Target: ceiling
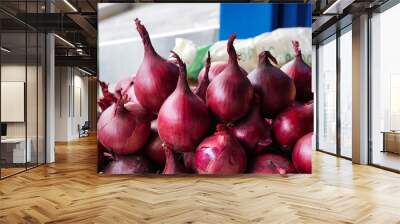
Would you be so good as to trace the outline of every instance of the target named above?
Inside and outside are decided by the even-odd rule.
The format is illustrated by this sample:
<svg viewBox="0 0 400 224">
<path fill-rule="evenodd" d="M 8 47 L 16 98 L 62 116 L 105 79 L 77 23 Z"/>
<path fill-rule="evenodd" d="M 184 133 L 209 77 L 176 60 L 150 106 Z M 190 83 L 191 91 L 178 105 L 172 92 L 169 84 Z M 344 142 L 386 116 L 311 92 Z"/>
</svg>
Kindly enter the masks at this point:
<svg viewBox="0 0 400 224">
<path fill-rule="evenodd" d="M 330 36 L 339 30 L 352 23 L 352 19 L 362 14 L 370 11 L 372 12 L 376 9 L 384 4 L 390 0 L 315 0 L 313 7 L 313 22 L 312 26 L 313 32 L 313 44 L 317 44 L 322 40 Z"/>
<path fill-rule="evenodd" d="M 56 65 L 78 66 L 96 75 L 97 65 L 97 14 L 96 10 L 98 1 L 94 0 L 47 0 L 47 6 L 45 0 L 24 1 L 12 0 L 0 0 L 0 22 L 2 33 L 2 45 L 13 50 L 5 55 L 2 51 L 3 60 L 7 59 L 17 61 L 22 60 L 27 53 L 27 58 L 32 58 L 36 53 L 37 49 L 32 42 L 32 38 L 41 32 L 53 32 L 57 34 L 55 41 Z M 29 34 L 29 32 L 35 33 L 35 35 Z M 25 41 L 28 42 L 27 46 Z M 49 13 L 50 9 L 52 13 Z"/>
<path fill-rule="evenodd" d="M 127 1 L 85 0 L 47 0 L 47 5 L 45 0 L 24 1 L 20 0 L 0 0 L 0 23 L 3 34 L 4 32 L 2 44 L 14 49 L 15 58 L 25 53 L 25 31 L 54 32 L 61 38 L 55 38 L 56 51 L 56 65 L 61 65 L 80 66 L 96 74 L 97 66 L 97 3 L 130 2 L 155 2 L 151 0 L 139 1 Z M 294 0 L 289 2 L 313 3 L 313 38 L 319 35 L 345 16 L 350 14 L 355 15 L 366 10 L 382 4 L 388 0 Z M 27 53 L 34 52 L 36 47 L 34 43 L 28 43 Z M 283 2 L 281 1 L 269 1 L 257 0 L 254 2 Z M 26 41 L 30 42 L 31 37 Z M 117 10 L 115 6 L 113 12 Z M 161 0 L 156 2 L 164 2 Z M 52 13 L 48 13 L 51 9 Z"/>
</svg>

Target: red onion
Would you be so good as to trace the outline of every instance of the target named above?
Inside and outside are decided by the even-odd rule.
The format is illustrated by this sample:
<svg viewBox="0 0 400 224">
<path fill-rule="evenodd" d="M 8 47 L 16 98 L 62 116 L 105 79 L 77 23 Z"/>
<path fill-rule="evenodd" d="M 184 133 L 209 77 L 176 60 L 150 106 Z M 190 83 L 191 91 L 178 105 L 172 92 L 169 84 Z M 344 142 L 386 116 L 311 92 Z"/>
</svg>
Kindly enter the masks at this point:
<svg viewBox="0 0 400 224">
<path fill-rule="evenodd" d="M 299 173 L 311 173 L 312 171 L 312 140 L 313 132 L 310 132 L 298 140 L 293 150 L 292 157 L 293 163 L 295 167 Z"/>
<path fill-rule="evenodd" d="M 183 154 L 183 158 L 184 164 L 186 168 L 188 171 L 192 171 L 192 172 L 196 171 L 195 162 L 195 152 L 184 152 Z"/>
<path fill-rule="evenodd" d="M 209 69 L 208 76 L 209 82 L 210 82 L 225 69 L 228 64 L 228 62 L 222 61 L 218 61 L 216 62 L 212 62 Z M 205 76 L 206 68 L 205 66 L 199 73 L 197 80 L 198 80 L 198 83 L 201 83 Z M 240 70 L 247 76 L 247 72 L 241 67 L 240 66 Z"/>
<path fill-rule="evenodd" d="M 101 115 L 97 123 L 98 137 L 99 142 L 107 148 L 111 149 L 114 153 L 123 155 L 133 153 L 139 150 L 146 142 L 150 133 L 150 121 L 146 111 L 139 105 L 134 103 L 129 103 L 128 105 L 124 105 L 128 99 L 126 95 L 121 98 L 115 103 L 104 111 Z"/>
<path fill-rule="evenodd" d="M 268 118 L 264 118 L 265 123 L 270 126 L 272 126 L 273 120 Z"/>
<path fill-rule="evenodd" d="M 157 54 L 152 45 L 147 30 L 141 23 L 139 19 L 135 19 L 136 27 L 142 39 L 144 47 L 144 59 L 136 74 L 136 78 L 134 88 L 136 96 L 140 104 L 145 108 L 157 114 L 165 99 L 175 90 L 179 72 L 177 67 L 172 62 L 168 61 Z"/>
<path fill-rule="evenodd" d="M 260 94 L 262 101 L 262 108 L 264 115 L 272 119 L 275 115 L 288 106 L 294 101 L 296 92 L 295 87 L 293 80 L 278 68 L 272 65 L 270 61 L 271 60 L 276 64 L 277 64 L 276 60 L 269 51 L 265 51 L 259 54 L 259 60 L 258 67 L 249 74 L 248 76 L 256 92 Z"/>
<path fill-rule="evenodd" d="M 123 91 L 129 87 L 134 80 L 134 77 L 130 77 L 123 79 L 116 82 L 114 89 L 114 93 L 121 92 L 122 95 L 124 95 L 124 92 Z"/>
<path fill-rule="evenodd" d="M 185 167 L 175 154 L 172 149 L 167 146 L 165 146 L 165 149 L 166 163 L 163 171 L 162 174 L 180 174 L 187 173 L 187 171 Z"/>
<path fill-rule="evenodd" d="M 106 168 L 104 170 L 104 174 L 140 174 L 149 173 L 153 172 L 153 169 L 149 161 L 145 158 L 141 156 L 134 155 L 124 156 L 119 155 L 114 155 L 114 160 L 108 164 Z"/>
<path fill-rule="evenodd" d="M 104 111 L 109 107 L 116 101 L 116 97 L 110 92 L 109 92 L 108 88 L 108 84 L 104 83 L 106 82 L 99 81 L 100 87 L 101 87 L 102 95 L 99 99 L 98 104 L 102 112 L 103 111 Z"/>
<path fill-rule="evenodd" d="M 207 104 L 213 113 L 222 121 L 226 122 L 238 120 L 247 114 L 251 108 L 253 96 L 253 89 L 251 84 L 244 73 L 240 70 L 237 59 L 237 55 L 233 45 L 236 35 L 232 33 L 227 43 L 227 49 L 229 56 L 228 66 L 209 84 L 207 91 L 206 98 Z"/>
<path fill-rule="evenodd" d="M 206 101 L 206 94 L 207 88 L 210 82 L 208 77 L 210 66 L 211 60 L 210 56 L 210 52 L 208 52 L 208 55 L 205 66 L 205 73 L 204 77 L 198 85 L 194 92 L 197 96 L 198 96 L 204 101 Z"/>
<path fill-rule="evenodd" d="M 209 72 L 208 70 L 207 78 L 209 79 L 209 83 L 210 82 L 218 75 L 224 70 L 228 63 L 227 62 L 219 61 L 218 62 L 214 62 L 210 63 Z M 206 73 L 207 67 L 205 66 L 199 73 L 198 77 L 197 78 L 198 83 L 201 83 L 204 79 L 206 77 Z"/>
<path fill-rule="evenodd" d="M 157 132 L 152 131 L 151 136 L 150 134 L 150 139 L 144 150 L 146 156 L 151 160 L 161 167 L 164 167 L 166 158 L 165 157 L 165 151 L 162 145 L 163 143 L 159 136 Z"/>
<path fill-rule="evenodd" d="M 158 134 L 158 124 L 156 123 L 158 123 L 157 119 L 155 119 L 151 121 L 151 128 L 152 130 L 157 132 Z"/>
<path fill-rule="evenodd" d="M 311 67 L 303 61 L 301 51 L 299 47 L 299 41 L 292 41 L 293 47 L 295 51 L 296 55 L 294 59 L 282 66 L 281 69 L 293 79 L 296 87 L 296 100 L 303 102 L 306 102 L 313 99 L 313 95 L 311 87 L 312 83 L 312 78 Z"/>
<path fill-rule="evenodd" d="M 190 90 L 186 78 L 186 66 L 176 53 L 172 52 L 173 55 L 176 59 L 179 66 L 180 74 L 176 90 L 166 99 L 159 112 L 158 117 L 158 129 L 161 139 L 167 144 L 174 147 L 174 150 L 183 152 L 186 151 L 190 151 L 194 149 L 204 136 L 208 130 L 210 125 L 210 116 L 207 108 L 204 102 Z"/>
<path fill-rule="evenodd" d="M 271 126 L 267 124 L 261 116 L 261 112 L 259 106 L 255 105 L 249 115 L 232 128 L 233 135 L 246 147 L 251 154 L 257 154 L 263 152 L 267 147 L 271 145 L 273 141 L 271 134 Z"/>
<path fill-rule="evenodd" d="M 256 157 L 252 166 L 250 169 L 250 172 L 256 174 L 279 174 L 284 175 L 288 173 L 296 173 L 296 170 L 293 165 L 289 160 L 284 157 L 280 155 L 268 153 L 269 154 L 266 154 L 260 155 Z"/>
<path fill-rule="evenodd" d="M 116 95 L 119 91 L 121 94 L 122 95 L 127 95 L 130 102 L 133 102 L 138 103 L 134 90 L 134 86 L 135 76 L 131 77 L 118 81 L 115 86 L 115 91 Z"/>
<path fill-rule="evenodd" d="M 108 153 L 108 150 L 100 143 L 98 143 L 97 146 L 98 146 L 97 151 L 98 151 L 97 162 L 97 171 L 99 172 L 103 171 L 105 167 L 106 167 L 109 162 L 109 158 L 104 155 L 104 153 Z"/>
<path fill-rule="evenodd" d="M 229 130 L 221 125 L 217 125 L 217 132 L 213 135 L 203 140 L 197 148 L 195 154 L 195 164 L 198 174 L 233 174 L 242 173 L 246 170 L 247 159 L 245 151 L 235 137 L 230 134 Z"/>
<path fill-rule="evenodd" d="M 295 105 L 291 106 L 277 116 L 273 123 L 273 131 L 275 135 L 275 138 L 280 145 L 285 149 L 291 149 L 298 140 L 303 136 L 308 133 L 313 131 L 313 101 L 303 105 Z"/>
</svg>

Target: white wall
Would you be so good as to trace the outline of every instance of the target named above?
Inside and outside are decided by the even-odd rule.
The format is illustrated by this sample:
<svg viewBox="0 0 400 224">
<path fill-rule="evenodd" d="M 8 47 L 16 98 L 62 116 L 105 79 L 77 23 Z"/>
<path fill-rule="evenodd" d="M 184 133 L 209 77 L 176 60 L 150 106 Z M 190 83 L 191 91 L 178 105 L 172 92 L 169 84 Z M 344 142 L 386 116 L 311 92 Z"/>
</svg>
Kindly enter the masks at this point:
<svg viewBox="0 0 400 224">
<path fill-rule="evenodd" d="M 69 90 L 68 91 L 69 81 L 69 72 L 68 74 L 69 69 L 66 67 L 56 67 L 55 70 L 55 141 L 68 141 L 68 123 L 67 125 L 69 114 L 68 107 L 68 102 L 69 98 L 68 94 Z"/>
<path fill-rule="evenodd" d="M 27 115 L 26 120 L 21 122 L 6 122 L 7 126 L 7 138 L 25 138 L 26 135 L 29 140 L 30 148 L 31 148 L 32 162 L 36 162 L 36 159 L 39 158 L 39 163 L 43 163 L 44 159 L 45 141 L 44 137 L 45 133 L 44 127 L 45 123 L 44 110 L 44 80 L 43 82 L 44 75 L 42 71 L 42 67 L 40 67 L 29 65 L 13 63 L 14 64 L 3 64 L 1 67 L 1 82 L 24 82 L 26 85 L 26 108 L 24 104 L 21 112 Z M 12 113 L 11 108 L 7 107 L 1 107 L 2 112 Z M 20 94 L 24 94 L 24 90 L 21 90 Z M 2 97 L 8 97 L 3 95 L 2 95 Z"/>
<path fill-rule="evenodd" d="M 76 68 L 68 67 L 56 67 L 55 96 L 55 141 L 67 141 L 79 138 L 78 125 L 83 125 L 88 119 L 88 78 Z M 81 112 L 80 114 L 79 105 L 81 106 Z"/>
</svg>

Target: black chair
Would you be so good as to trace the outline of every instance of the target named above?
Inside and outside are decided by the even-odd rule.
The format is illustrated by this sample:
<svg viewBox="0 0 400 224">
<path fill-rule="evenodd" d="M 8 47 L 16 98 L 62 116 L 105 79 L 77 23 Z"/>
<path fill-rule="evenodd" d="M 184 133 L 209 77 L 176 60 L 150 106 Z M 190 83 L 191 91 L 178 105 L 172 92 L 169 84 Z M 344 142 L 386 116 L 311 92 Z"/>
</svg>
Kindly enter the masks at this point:
<svg viewBox="0 0 400 224">
<path fill-rule="evenodd" d="M 79 134 L 79 138 L 84 137 L 90 136 L 89 135 L 90 124 L 89 121 L 85 121 L 85 122 L 80 128 L 80 125 L 78 125 Z"/>
</svg>

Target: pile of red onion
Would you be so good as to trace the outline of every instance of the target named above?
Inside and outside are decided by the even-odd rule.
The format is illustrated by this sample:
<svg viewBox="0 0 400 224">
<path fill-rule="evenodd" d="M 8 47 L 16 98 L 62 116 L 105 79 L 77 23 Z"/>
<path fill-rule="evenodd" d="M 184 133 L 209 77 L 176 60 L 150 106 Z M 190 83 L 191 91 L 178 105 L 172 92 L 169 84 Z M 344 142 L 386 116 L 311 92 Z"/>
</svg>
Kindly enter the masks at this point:
<svg viewBox="0 0 400 224">
<path fill-rule="evenodd" d="M 242 173 L 287 175 L 293 173 L 311 173 L 312 169 L 313 103 L 313 95 L 311 91 L 311 68 L 303 61 L 298 40 L 292 42 L 296 57 L 280 69 L 274 56 L 268 51 L 260 52 L 258 66 L 248 74 L 238 63 L 239 58 L 234 47 L 235 34 L 231 35 L 227 42 L 227 53 L 229 57 L 228 61 L 213 62 L 209 52 L 206 57 L 203 70 L 199 74 L 197 84 L 188 83 L 186 65 L 177 53 L 171 51 L 172 57 L 168 60 L 161 57 L 153 46 L 148 31 L 137 18 L 134 23 L 143 43 L 144 51 L 143 61 L 137 72 L 115 83 L 114 91 L 108 90 L 108 84 L 99 81 L 102 92 L 98 102 L 101 113 L 98 120 L 98 171 L 107 174 L 138 174 L 155 173 L 167 175 L 182 174 L 198 174 L 229 175 Z"/>
</svg>

